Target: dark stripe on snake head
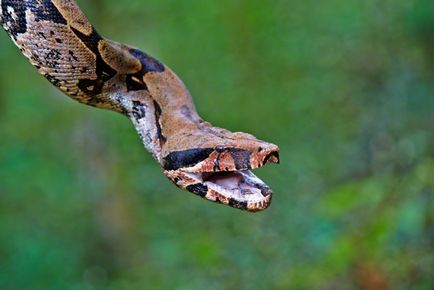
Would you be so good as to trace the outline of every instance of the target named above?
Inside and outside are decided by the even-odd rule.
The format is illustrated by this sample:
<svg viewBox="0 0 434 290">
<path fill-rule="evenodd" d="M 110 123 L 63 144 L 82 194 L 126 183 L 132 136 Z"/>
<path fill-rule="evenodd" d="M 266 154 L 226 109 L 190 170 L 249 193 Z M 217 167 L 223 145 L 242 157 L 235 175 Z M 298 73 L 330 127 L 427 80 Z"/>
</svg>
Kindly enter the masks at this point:
<svg viewBox="0 0 434 290">
<path fill-rule="evenodd" d="M 213 148 L 199 148 L 195 149 L 190 149 L 182 151 L 176 151 L 172 152 L 163 158 L 163 168 L 166 170 L 177 170 L 181 168 L 189 167 L 193 166 L 206 159 L 207 159 L 214 150 Z"/>
</svg>

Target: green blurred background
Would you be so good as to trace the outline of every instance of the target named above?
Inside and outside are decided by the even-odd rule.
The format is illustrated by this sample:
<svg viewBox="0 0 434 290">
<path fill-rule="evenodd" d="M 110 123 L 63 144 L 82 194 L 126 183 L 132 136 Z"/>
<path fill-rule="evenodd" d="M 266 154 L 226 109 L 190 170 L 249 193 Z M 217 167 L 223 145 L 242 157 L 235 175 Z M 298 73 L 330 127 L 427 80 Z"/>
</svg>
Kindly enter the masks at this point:
<svg viewBox="0 0 434 290">
<path fill-rule="evenodd" d="M 281 146 L 282 165 L 263 168 L 256 172 L 274 189 L 273 204 L 265 212 L 252 214 L 207 202 L 174 187 L 162 174 L 159 166 L 144 149 L 130 122 L 121 115 L 81 105 L 64 96 L 38 75 L 4 33 L 0 33 L 0 263 L 0 289 L 69 289 L 73 290 L 112 289 L 291 289 L 432 290 L 434 285 L 434 3 L 430 0 L 340 0 L 318 1 L 211 0 L 207 1 L 141 0 L 80 0 L 80 4 L 100 33 L 109 38 L 142 48 L 174 69 L 189 86 L 201 115 L 213 124 L 233 130 L 245 131 Z"/>
</svg>

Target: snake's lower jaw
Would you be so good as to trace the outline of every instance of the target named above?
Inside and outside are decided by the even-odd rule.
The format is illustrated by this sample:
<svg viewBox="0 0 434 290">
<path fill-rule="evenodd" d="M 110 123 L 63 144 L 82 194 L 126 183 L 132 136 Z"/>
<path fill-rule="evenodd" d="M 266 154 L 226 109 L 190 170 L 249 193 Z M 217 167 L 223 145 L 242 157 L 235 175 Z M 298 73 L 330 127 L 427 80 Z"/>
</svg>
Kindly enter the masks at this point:
<svg viewBox="0 0 434 290">
<path fill-rule="evenodd" d="M 179 170 L 175 171 L 166 171 L 165 174 L 179 187 L 206 199 L 215 202 L 227 205 L 238 209 L 256 212 L 267 208 L 271 204 L 272 190 L 250 171 L 219 172 L 207 173 L 191 173 Z"/>
<path fill-rule="evenodd" d="M 172 161 L 178 164 L 184 164 L 194 160 L 203 160 L 193 165 L 176 168 L 167 166 L 171 170 L 165 170 L 164 173 L 169 179 L 179 187 L 206 199 L 215 202 L 227 205 L 238 209 L 256 212 L 265 209 L 270 205 L 272 197 L 272 190 L 261 180 L 250 171 L 269 163 L 279 163 L 278 147 L 264 142 L 265 146 L 254 152 L 249 149 L 234 148 L 232 147 L 224 148 L 220 147 L 199 150 L 188 150 L 188 152 L 179 152 L 180 156 L 172 156 Z M 183 162 L 174 157 L 185 156 Z"/>
</svg>

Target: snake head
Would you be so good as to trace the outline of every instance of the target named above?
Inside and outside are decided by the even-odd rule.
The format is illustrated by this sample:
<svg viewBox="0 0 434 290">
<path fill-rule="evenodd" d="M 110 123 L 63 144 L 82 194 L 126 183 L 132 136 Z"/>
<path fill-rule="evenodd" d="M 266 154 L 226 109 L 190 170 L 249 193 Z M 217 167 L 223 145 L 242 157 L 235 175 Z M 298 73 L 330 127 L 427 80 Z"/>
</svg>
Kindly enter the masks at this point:
<svg viewBox="0 0 434 290">
<path fill-rule="evenodd" d="M 227 205 L 235 208 L 255 212 L 265 209 L 271 204 L 272 191 L 265 183 L 253 174 L 251 170 L 255 169 L 270 163 L 279 163 L 279 148 L 275 145 L 261 141 L 250 135 L 243 133 L 231 133 L 237 135 L 224 145 L 208 146 L 200 148 L 195 148 L 171 152 L 162 161 L 165 175 L 179 187 L 208 200 Z"/>
</svg>

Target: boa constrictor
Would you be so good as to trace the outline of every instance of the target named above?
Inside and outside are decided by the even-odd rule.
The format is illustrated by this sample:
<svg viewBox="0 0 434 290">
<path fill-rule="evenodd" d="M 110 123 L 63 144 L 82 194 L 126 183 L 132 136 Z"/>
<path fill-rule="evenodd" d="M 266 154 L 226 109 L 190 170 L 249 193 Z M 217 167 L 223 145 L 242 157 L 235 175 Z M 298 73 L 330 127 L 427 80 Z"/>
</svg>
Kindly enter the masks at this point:
<svg viewBox="0 0 434 290">
<path fill-rule="evenodd" d="M 257 211 L 267 208 L 271 201 L 271 189 L 250 171 L 266 164 L 279 162 L 278 146 L 259 140 L 249 134 L 238 132 L 233 133 L 227 130 L 215 127 L 201 119 L 197 113 L 190 94 L 181 80 L 167 67 L 154 58 L 139 50 L 104 38 L 98 34 L 74 0 L 0 0 L 0 23 L 21 51 L 44 77 L 68 96 L 84 104 L 100 108 L 109 109 L 123 114 L 130 118 L 146 148 L 162 166 L 166 176 L 179 187 L 211 201 L 228 205 L 235 208 L 251 211 Z"/>
</svg>

